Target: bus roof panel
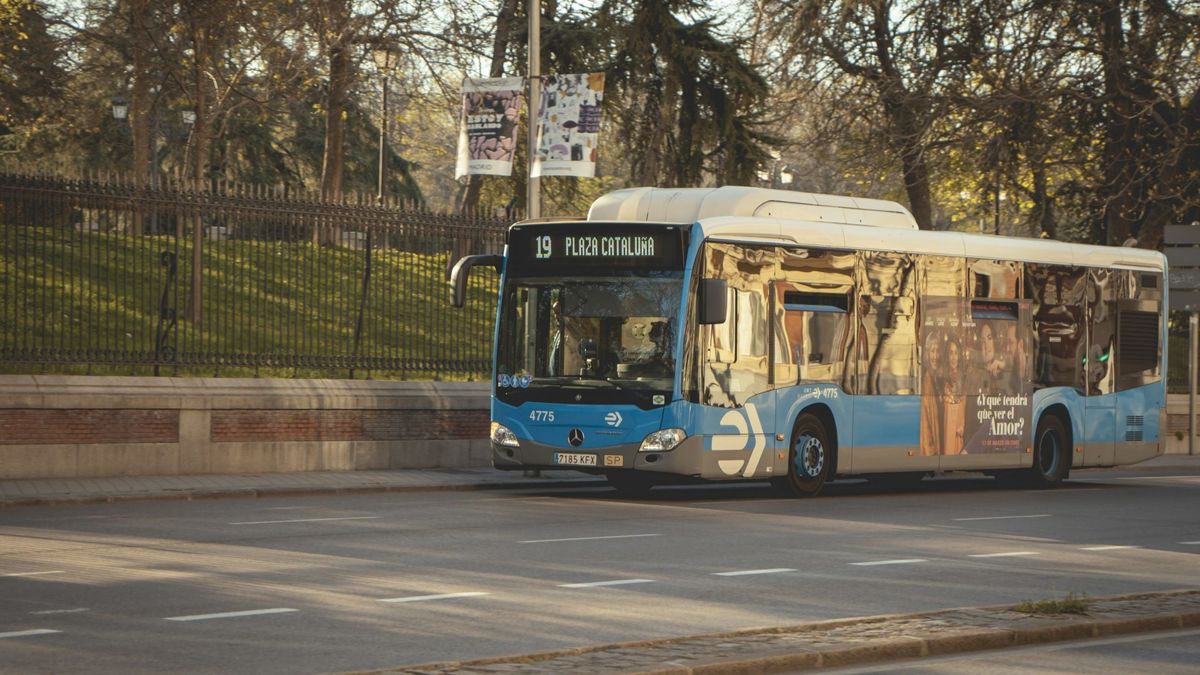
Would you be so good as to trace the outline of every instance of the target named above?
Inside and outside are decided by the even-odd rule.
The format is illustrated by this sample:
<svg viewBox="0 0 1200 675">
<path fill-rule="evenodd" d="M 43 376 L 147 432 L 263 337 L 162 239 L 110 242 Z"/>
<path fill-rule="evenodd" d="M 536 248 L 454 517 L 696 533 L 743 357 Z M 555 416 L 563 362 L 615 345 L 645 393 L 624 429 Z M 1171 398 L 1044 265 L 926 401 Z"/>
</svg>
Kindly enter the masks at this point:
<svg viewBox="0 0 1200 675">
<path fill-rule="evenodd" d="M 677 223 L 691 223 L 704 219 L 725 216 L 748 216 L 773 217 L 836 223 L 845 223 L 914 230 L 918 228 L 916 222 L 904 207 L 894 202 L 838 196 L 734 186 L 717 188 L 631 188 L 608 193 L 595 201 L 588 213 L 588 221 L 651 221 Z"/>
</svg>

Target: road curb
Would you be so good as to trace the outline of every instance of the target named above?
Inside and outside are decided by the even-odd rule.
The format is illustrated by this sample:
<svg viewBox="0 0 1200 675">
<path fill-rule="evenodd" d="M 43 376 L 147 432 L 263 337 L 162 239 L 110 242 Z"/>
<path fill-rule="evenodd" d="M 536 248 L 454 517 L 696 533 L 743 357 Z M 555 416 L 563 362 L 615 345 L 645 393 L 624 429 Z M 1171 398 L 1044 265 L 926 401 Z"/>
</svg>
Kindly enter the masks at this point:
<svg viewBox="0 0 1200 675">
<path fill-rule="evenodd" d="M 40 497 L 12 497 L 0 499 L 0 508 L 28 506 L 52 506 L 149 501 L 189 501 L 231 498 L 265 498 L 270 497 L 420 492 L 497 490 L 585 488 L 605 487 L 609 484 L 603 480 L 576 480 L 445 484 L 357 486 L 322 487 L 306 486 L 291 487 L 187 489 L 148 493 L 79 495 Z"/>
<path fill-rule="evenodd" d="M 1141 633 L 1183 629 L 1200 626 L 1200 610 L 1157 613 L 1125 618 L 1066 618 L 1060 623 L 1023 627 L 987 627 L 965 626 L 962 631 L 946 635 L 921 637 L 909 635 L 865 640 L 842 646 L 815 647 L 803 646 L 748 658 L 716 657 L 683 665 L 637 669 L 620 668 L 621 672 L 643 675 L 748 675 L 754 673 L 775 673 L 833 667 L 841 667 L 931 656 L 941 656 L 1003 648 L 1038 645 Z M 724 639 L 788 633 L 813 633 L 825 630 L 944 616 L 962 612 L 978 614 L 1012 612 L 1011 605 L 943 610 L 905 615 L 885 615 L 689 636 L 588 646 L 509 656 L 418 664 L 359 672 L 355 675 L 412 672 L 452 672 L 471 669 L 492 670 L 507 664 L 515 671 L 540 672 L 536 664 L 559 658 L 614 651 L 657 648 L 693 640 Z M 1155 599 L 1199 593 L 1195 588 L 1170 591 L 1095 598 L 1094 601 L 1115 602 Z M 1048 620 L 1052 617 L 1035 617 L 1027 620 Z"/>
</svg>

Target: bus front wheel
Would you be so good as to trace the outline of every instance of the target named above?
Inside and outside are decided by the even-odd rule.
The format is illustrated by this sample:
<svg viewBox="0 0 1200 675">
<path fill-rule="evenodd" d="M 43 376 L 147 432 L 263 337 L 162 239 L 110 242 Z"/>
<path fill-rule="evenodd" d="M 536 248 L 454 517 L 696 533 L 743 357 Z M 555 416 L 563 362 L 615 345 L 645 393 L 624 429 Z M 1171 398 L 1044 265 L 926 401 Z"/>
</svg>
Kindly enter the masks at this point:
<svg viewBox="0 0 1200 675">
<path fill-rule="evenodd" d="M 1054 414 L 1046 414 L 1041 417 L 1037 426 L 1034 439 L 1033 467 L 1027 473 L 1027 483 L 1033 488 L 1048 488 L 1056 486 L 1066 478 L 1070 469 L 1071 455 L 1066 428 L 1062 420 Z"/>
<path fill-rule="evenodd" d="M 791 495 L 799 497 L 810 497 L 818 495 L 830 475 L 834 457 L 829 435 L 822 422 L 815 414 L 803 413 L 797 419 L 794 429 L 789 453 L 788 472 L 784 486 Z"/>
</svg>

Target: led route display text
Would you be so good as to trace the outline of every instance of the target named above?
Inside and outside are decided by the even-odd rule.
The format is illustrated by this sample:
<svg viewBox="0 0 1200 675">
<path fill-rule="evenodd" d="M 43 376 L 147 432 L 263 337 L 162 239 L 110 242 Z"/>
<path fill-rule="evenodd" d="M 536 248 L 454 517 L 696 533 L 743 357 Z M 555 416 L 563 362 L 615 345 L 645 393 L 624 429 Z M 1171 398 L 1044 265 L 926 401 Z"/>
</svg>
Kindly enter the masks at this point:
<svg viewBox="0 0 1200 675">
<path fill-rule="evenodd" d="M 625 235 L 590 236 L 557 236 L 543 235 L 534 237 L 534 256 L 538 259 L 548 259 L 554 257 L 605 258 L 650 258 L 656 255 L 655 237 L 649 236 Z"/>
</svg>

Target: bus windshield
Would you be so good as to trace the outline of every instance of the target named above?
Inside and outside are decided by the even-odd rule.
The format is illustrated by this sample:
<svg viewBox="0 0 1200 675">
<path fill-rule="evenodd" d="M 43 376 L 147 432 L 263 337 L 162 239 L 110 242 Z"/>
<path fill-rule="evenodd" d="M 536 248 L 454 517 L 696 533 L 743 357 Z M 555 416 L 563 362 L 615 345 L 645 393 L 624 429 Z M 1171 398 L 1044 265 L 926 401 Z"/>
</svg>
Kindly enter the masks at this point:
<svg viewBox="0 0 1200 675">
<path fill-rule="evenodd" d="M 682 283 L 681 272 L 650 272 L 638 276 L 594 277 L 574 279 L 510 278 L 503 294 L 497 358 L 497 397 L 513 405 L 528 401 L 631 403 L 645 406 L 662 405 L 671 391 L 676 362 L 674 348 Z"/>
</svg>

